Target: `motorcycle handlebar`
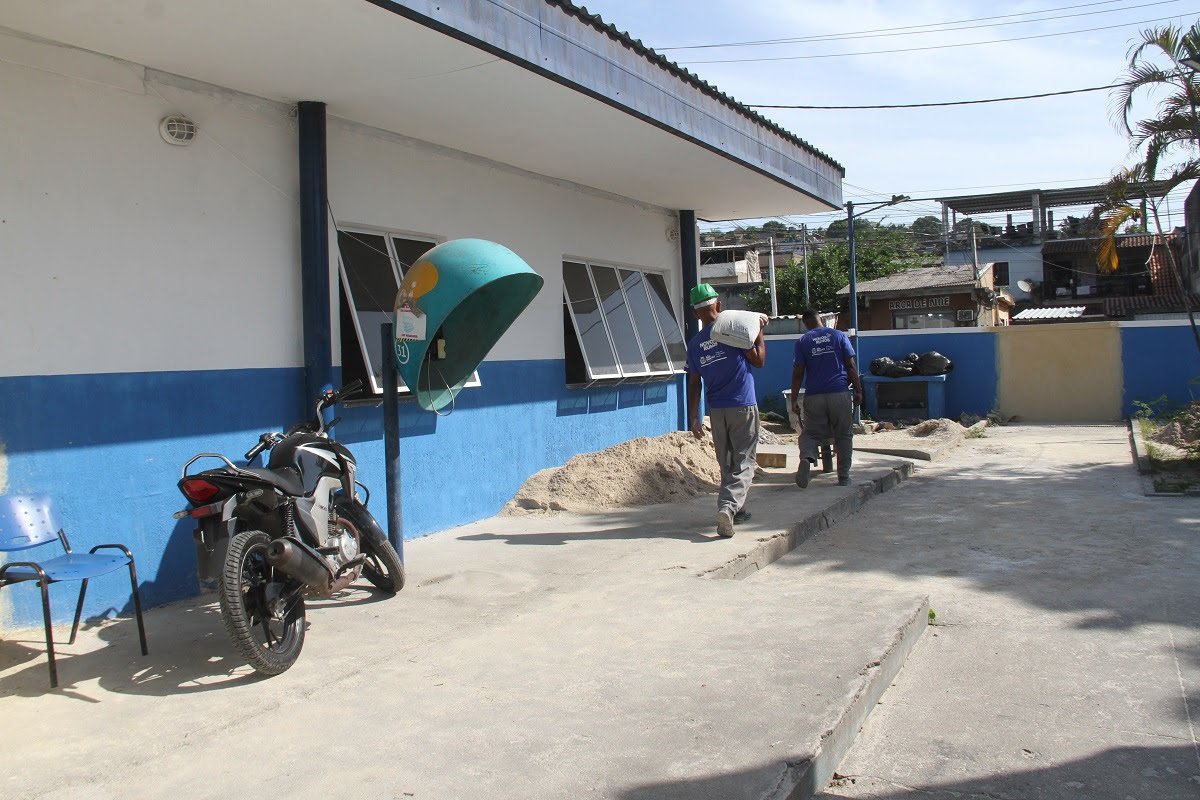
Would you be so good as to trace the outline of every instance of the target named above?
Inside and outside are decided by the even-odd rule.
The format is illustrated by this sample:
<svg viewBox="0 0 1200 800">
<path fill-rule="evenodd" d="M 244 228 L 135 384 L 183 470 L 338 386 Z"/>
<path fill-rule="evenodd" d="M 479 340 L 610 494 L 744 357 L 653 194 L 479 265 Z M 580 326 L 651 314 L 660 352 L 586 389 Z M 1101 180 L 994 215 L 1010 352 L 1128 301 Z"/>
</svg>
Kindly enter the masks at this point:
<svg viewBox="0 0 1200 800">
<path fill-rule="evenodd" d="M 278 434 L 272 433 L 265 433 L 260 436 L 258 443 L 245 454 L 245 458 L 247 462 L 251 461 L 265 450 L 272 446 L 275 442 Z"/>
</svg>

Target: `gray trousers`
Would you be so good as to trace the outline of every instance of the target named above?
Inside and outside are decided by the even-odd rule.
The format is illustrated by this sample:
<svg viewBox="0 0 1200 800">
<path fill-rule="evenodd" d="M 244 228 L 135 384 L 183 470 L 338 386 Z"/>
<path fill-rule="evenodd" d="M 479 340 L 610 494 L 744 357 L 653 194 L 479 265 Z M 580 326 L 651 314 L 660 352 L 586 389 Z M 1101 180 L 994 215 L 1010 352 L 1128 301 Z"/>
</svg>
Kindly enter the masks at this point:
<svg viewBox="0 0 1200 800">
<path fill-rule="evenodd" d="M 760 423 L 757 405 L 743 407 L 708 409 L 717 458 L 721 473 L 721 485 L 718 496 L 718 511 L 725 509 L 735 515 L 744 505 L 757 466 L 756 457 Z"/>
<path fill-rule="evenodd" d="M 850 473 L 853 447 L 854 401 L 850 392 L 835 392 L 826 394 L 804 395 L 802 410 L 802 425 L 803 431 L 799 440 L 800 456 L 816 463 L 819 457 L 819 444 L 833 438 L 837 457 L 837 473 L 839 477 L 848 477 Z"/>
</svg>

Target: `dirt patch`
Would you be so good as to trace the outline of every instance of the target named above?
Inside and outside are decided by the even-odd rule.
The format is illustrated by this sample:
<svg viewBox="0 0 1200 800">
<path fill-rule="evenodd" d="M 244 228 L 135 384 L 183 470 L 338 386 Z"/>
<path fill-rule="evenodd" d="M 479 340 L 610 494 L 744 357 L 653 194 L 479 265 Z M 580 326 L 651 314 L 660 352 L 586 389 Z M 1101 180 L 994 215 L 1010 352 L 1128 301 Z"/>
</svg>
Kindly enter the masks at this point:
<svg viewBox="0 0 1200 800">
<path fill-rule="evenodd" d="M 516 495 L 501 511 L 502 515 L 516 515 L 554 511 L 586 513 L 622 507 L 641 506 L 677 501 L 714 492 L 719 488 L 720 476 L 711 435 L 698 440 L 689 432 L 678 431 L 657 437 L 633 439 L 598 452 L 577 455 L 561 466 L 540 471 L 529 478 Z"/>
<path fill-rule="evenodd" d="M 900 430 L 887 430 L 879 429 L 869 434 L 858 434 L 855 438 L 856 446 L 873 448 L 918 449 L 925 451 L 941 451 L 959 445 L 966 436 L 968 429 L 956 421 L 944 418 L 924 421 Z"/>
<path fill-rule="evenodd" d="M 1135 419 L 1134 424 L 1141 426 L 1141 434 L 1146 440 L 1151 476 L 1156 492 L 1200 494 L 1200 403 L 1193 403 L 1167 417 L 1157 419 L 1140 417 Z"/>
</svg>

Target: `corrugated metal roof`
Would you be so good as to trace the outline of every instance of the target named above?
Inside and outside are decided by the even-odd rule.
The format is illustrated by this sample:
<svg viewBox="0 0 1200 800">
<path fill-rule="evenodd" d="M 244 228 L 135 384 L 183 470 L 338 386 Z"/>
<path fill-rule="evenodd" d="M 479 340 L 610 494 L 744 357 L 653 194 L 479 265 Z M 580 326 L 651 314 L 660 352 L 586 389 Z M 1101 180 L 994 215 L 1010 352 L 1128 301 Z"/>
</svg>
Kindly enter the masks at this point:
<svg viewBox="0 0 1200 800">
<path fill-rule="evenodd" d="M 977 281 L 974 268 L 971 264 L 959 265 L 924 267 L 905 270 L 891 275 L 859 283 L 856 288 L 859 295 L 881 292 L 887 292 L 955 286 L 974 286 Z M 838 295 L 849 295 L 849 287 L 847 286 L 838 291 Z M 980 271 L 985 270 L 991 264 L 980 264 Z"/>
<path fill-rule="evenodd" d="M 1068 319 L 1082 317 L 1086 306 L 1070 306 L 1068 307 L 1030 308 L 1024 310 L 1012 317 L 1012 321 L 1042 320 L 1049 319 Z"/>
<path fill-rule="evenodd" d="M 1061 189 L 1041 189 L 1033 188 L 999 193 L 938 198 L 940 202 L 961 214 L 977 214 L 1007 211 L 1027 210 L 1033 207 L 1032 195 L 1039 194 L 1039 208 L 1099 204 L 1107 198 L 1108 193 L 1106 185 L 1096 185 Z M 1133 203 L 1144 194 L 1160 197 L 1170 185 L 1166 180 L 1132 185 L 1128 193 Z"/>
</svg>

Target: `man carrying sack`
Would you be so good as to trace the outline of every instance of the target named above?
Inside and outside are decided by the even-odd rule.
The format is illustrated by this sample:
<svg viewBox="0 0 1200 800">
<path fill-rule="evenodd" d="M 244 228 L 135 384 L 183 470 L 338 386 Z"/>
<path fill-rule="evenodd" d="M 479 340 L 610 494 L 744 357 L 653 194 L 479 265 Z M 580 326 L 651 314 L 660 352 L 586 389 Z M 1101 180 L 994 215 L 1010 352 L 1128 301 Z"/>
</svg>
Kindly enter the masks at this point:
<svg viewBox="0 0 1200 800">
<path fill-rule="evenodd" d="M 750 512 L 745 508 L 746 498 L 756 469 L 756 453 L 759 434 L 759 416 L 750 366 L 761 367 L 765 364 L 766 349 L 760 320 L 756 337 L 750 349 L 742 350 L 712 338 L 713 325 L 722 309 L 717 293 L 710 284 L 701 284 L 691 289 L 690 300 L 695 315 L 703 328 L 688 344 L 687 357 L 689 426 L 697 440 L 704 436 L 699 413 L 701 386 L 703 389 L 721 474 L 716 523 L 718 536 L 733 537 L 734 525 L 750 518 Z"/>
</svg>

